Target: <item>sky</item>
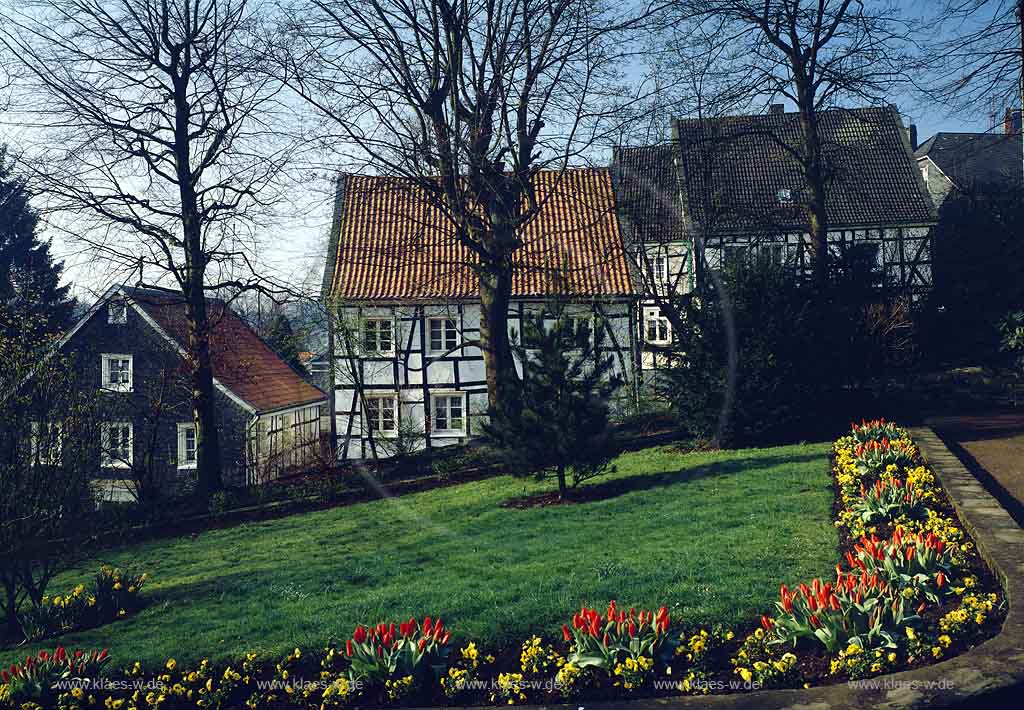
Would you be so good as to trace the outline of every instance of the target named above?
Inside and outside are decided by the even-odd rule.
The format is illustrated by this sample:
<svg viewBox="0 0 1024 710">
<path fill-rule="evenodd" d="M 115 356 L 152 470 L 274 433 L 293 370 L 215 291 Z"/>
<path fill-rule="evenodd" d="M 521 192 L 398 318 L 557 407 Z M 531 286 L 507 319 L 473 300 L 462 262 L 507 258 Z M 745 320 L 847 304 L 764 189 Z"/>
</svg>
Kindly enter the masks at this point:
<svg viewBox="0 0 1024 710">
<path fill-rule="evenodd" d="M 296 286 L 305 283 L 311 292 L 319 282 L 326 254 L 327 238 L 332 216 L 332 197 L 330 185 L 325 172 L 317 176 L 299 180 L 295 188 L 293 204 L 281 212 L 281 218 L 263 235 L 260 257 L 271 274 Z M 991 129 L 990 110 L 977 111 L 968 116 L 952 115 L 909 96 L 892 98 L 907 123 L 916 124 L 920 143 L 940 131 L 980 132 Z M 102 265 L 95 262 L 88 253 L 82 252 L 74 242 L 55 230 L 43 234 L 52 240 L 52 252 L 65 263 L 65 279 L 72 283 L 79 298 L 88 301 L 107 286 Z M 897 0 L 909 13 L 919 13 L 939 0 Z M 8 123 L 8 140 L 18 133 Z"/>
</svg>

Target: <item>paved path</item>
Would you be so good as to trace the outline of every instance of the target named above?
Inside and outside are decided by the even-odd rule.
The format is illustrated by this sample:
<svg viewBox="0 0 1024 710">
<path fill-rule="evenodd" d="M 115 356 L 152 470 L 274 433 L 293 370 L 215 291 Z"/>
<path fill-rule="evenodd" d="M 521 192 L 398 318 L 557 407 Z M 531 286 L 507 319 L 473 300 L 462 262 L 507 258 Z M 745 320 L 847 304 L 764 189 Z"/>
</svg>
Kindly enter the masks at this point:
<svg viewBox="0 0 1024 710">
<path fill-rule="evenodd" d="M 927 419 L 926 424 L 934 429 L 951 449 L 1011 514 L 1018 523 L 1024 527 L 1024 413 L 1014 412 L 957 416 L 938 416 Z"/>
</svg>

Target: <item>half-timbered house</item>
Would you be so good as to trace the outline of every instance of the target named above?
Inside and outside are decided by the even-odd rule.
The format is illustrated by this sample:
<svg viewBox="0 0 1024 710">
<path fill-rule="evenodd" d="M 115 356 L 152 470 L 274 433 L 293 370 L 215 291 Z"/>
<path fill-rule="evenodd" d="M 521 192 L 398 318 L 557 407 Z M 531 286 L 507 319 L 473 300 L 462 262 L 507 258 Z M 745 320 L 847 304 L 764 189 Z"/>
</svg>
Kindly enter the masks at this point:
<svg viewBox="0 0 1024 710">
<path fill-rule="evenodd" d="M 457 241 L 451 222 L 408 182 L 393 178 L 350 175 L 339 177 L 328 267 L 325 271 L 324 293 L 334 312 L 335 409 L 340 458 L 358 458 L 392 455 L 399 451 L 461 443 L 478 433 L 487 402 L 483 355 L 478 345 L 480 310 L 472 254 Z M 521 336 L 523 316 L 529 311 L 563 309 L 562 315 L 587 324 L 598 356 L 614 358 L 616 370 L 631 382 L 635 368 L 637 327 L 631 271 L 623 248 L 609 172 L 603 169 L 574 169 L 561 172 L 546 171 L 536 174 L 535 187 L 541 208 L 520 234 L 523 245 L 516 253 L 508 329 L 513 341 Z M 621 396 L 631 397 L 628 387 Z"/>
<path fill-rule="evenodd" d="M 798 116 L 775 107 L 764 115 L 673 120 L 673 141 L 664 144 L 616 150 L 612 166 L 627 249 L 640 257 L 640 292 L 666 289 L 684 293 L 728 261 L 760 253 L 777 262 L 791 264 L 797 273 L 810 273 L 812 256 L 810 235 L 803 206 L 806 181 L 796 152 L 802 138 Z M 918 298 L 931 287 L 931 230 L 936 221 L 935 211 L 914 158 L 910 137 L 895 109 L 890 108 L 832 109 L 819 114 L 819 137 L 826 167 L 826 201 L 829 251 L 837 256 L 857 243 L 873 251 L 881 280 L 880 293 Z M 669 325 L 649 298 L 642 305 L 645 333 L 660 342 L 670 341 Z M 655 364 L 648 354 L 646 365 Z"/>
</svg>

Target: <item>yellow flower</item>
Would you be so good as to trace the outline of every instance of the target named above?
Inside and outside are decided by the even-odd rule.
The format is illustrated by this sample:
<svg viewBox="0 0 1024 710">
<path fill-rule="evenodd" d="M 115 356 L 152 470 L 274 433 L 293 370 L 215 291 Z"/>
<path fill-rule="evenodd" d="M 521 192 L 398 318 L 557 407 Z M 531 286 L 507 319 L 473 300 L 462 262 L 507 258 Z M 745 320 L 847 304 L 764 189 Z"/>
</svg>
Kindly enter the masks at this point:
<svg viewBox="0 0 1024 710">
<path fill-rule="evenodd" d="M 744 682 L 749 683 L 753 680 L 753 676 L 750 670 L 741 666 L 740 668 L 737 668 L 735 672 L 740 675 Z"/>
<path fill-rule="evenodd" d="M 77 700 L 81 700 L 84 696 L 84 692 L 81 687 L 74 687 L 71 692 L 72 696 Z"/>
<path fill-rule="evenodd" d="M 168 671 L 174 671 L 177 665 L 176 660 L 170 657 L 165 664 Z"/>
<path fill-rule="evenodd" d="M 911 640 L 916 640 L 916 635 L 913 629 L 909 626 L 905 628 L 906 636 Z"/>
<path fill-rule="evenodd" d="M 897 657 L 896 653 L 892 652 L 891 651 L 888 655 L 888 661 L 891 663 L 895 663 L 897 659 Z"/>
<path fill-rule="evenodd" d="M 944 648 L 948 648 L 952 643 L 952 639 L 947 635 L 943 634 L 938 637 L 938 641 L 940 645 Z"/>
</svg>

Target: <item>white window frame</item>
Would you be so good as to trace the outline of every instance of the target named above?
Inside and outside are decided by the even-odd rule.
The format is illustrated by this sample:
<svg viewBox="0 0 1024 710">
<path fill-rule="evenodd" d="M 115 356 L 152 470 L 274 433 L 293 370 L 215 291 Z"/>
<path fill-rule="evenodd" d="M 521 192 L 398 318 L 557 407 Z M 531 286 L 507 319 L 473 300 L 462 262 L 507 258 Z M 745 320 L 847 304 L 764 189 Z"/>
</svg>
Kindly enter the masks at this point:
<svg viewBox="0 0 1024 710">
<path fill-rule="evenodd" d="M 465 436 L 467 420 L 467 398 L 465 392 L 450 390 L 452 391 L 440 391 L 432 393 L 430 401 L 431 405 L 430 414 L 431 436 Z M 461 428 L 451 428 L 451 399 L 459 399 L 461 403 Z M 439 409 L 438 400 L 446 400 L 445 408 L 445 419 L 448 424 L 447 428 L 437 428 L 437 417 Z"/>
<path fill-rule="evenodd" d="M 666 316 L 658 314 L 645 314 L 644 319 L 644 330 L 643 334 L 644 342 L 653 345 L 669 345 L 672 341 L 672 335 L 671 324 Z M 665 338 L 658 337 L 650 338 L 650 323 L 656 323 L 655 328 L 655 335 L 660 336 L 659 326 L 664 326 Z"/>
<path fill-rule="evenodd" d="M 440 354 L 454 351 L 460 345 L 461 341 L 457 319 L 452 317 L 444 316 L 434 316 L 427 319 L 427 345 L 429 354 Z M 439 324 L 441 345 L 440 347 L 434 347 L 434 328 L 435 324 Z M 451 335 L 451 341 L 449 345 L 449 335 Z M 451 328 L 446 327 L 450 322 Z"/>
<path fill-rule="evenodd" d="M 364 411 L 366 419 L 366 432 L 372 432 L 375 437 L 390 438 L 397 438 L 399 429 L 400 403 L 399 393 L 388 391 L 364 393 L 362 397 Z M 391 408 L 392 414 L 393 429 L 382 429 L 376 426 L 370 408 L 370 402 L 378 402 L 388 399 L 392 400 Z M 381 412 L 386 411 L 382 407 Z"/>
<path fill-rule="evenodd" d="M 133 392 L 134 369 L 133 356 L 129 354 L 102 353 L 101 358 L 101 389 L 116 392 Z M 128 364 L 128 371 L 127 382 L 115 383 L 110 383 L 111 362 L 116 360 L 119 361 L 126 360 Z"/>
<path fill-rule="evenodd" d="M 104 422 L 101 429 L 102 443 L 101 465 L 105 468 L 129 468 L 133 465 L 134 451 L 134 431 L 133 423 L 129 421 Z M 111 458 L 111 432 L 114 427 L 127 427 L 128 436 L 127 457 Z"/>
<path fill-rule="evenodd" d="M 194 422 L 177 423 L 177 468 L 180 470 L 189 470 L 197 468 L 198 441 L 197 430 Z M 194 444 L 193 457 L 191 461 L 188 460 L 187 440 L 187 436 L 190 429 L 193 433 Z"/>
<path fill-rule="evenodd" d="M 653 285 L 656 293 L 665 294 L 670 286 L 670 271 L 669 267 L 670 263 L 668 254 L 660 250 L 654 256 L 652 261 Z"/>
<path fill-rule="evenodd" d="M 123 325 L 127 324 L 127 318 L 128 306 L 127 299 L 123 297 L 115 297 L 110 300 L 107 305 L 107 323 L 115 325 Z"/>
<path fill-rule="evenodd" d="M 394 318 L 387 316 L 367 316 L 363 318 L 362 329 L 362 342 L 361 344 L 364 354 L 371 355 L 393 355 L 395 352 L 396 331 Z M 389 349 L 381 349 L 381 341 L 382 343 L 380 323 L 386 323 L 390 333 L 390 345 Z M 368 347 L 371 323 L 377 324 L 373 327 L 374 334 L 372 347 Z"/>
<path fill-rule="evenodd" d="M 62 455 L 64 435 L 62 423 L 58 422 L 47 422 L 31 421 L 31 447 L 30 452 L 32 465 L 37 464 L 51 466 L 60 464 Z M 45 451 L 40 449 L 41 428 L 44 423 L 49 429 L 56 432 L 56 440 L 49 442 L 51 446 Z"/>
</svg>

